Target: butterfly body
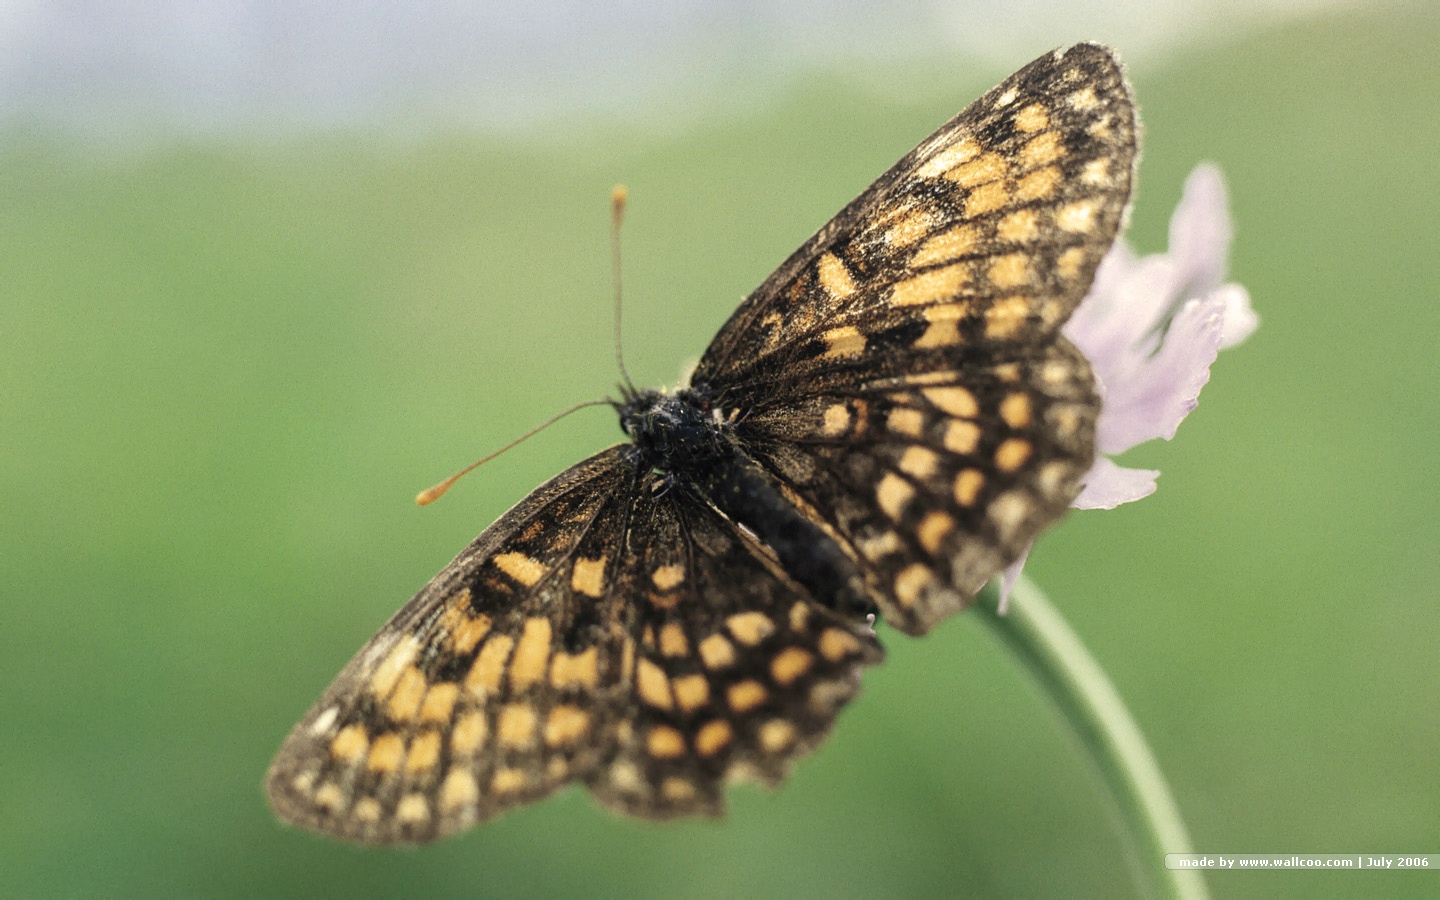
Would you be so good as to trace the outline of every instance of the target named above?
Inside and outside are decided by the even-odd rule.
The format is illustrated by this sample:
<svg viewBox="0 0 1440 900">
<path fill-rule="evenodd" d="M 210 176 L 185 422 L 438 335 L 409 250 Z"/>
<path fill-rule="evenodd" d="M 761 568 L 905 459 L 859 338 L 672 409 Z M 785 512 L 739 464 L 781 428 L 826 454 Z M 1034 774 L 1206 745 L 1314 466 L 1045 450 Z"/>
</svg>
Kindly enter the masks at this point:
<svg viewBox="0 0 1440 900">
<path fill-rule="evenodd" d="M 771 553 L 783 571 L 807 590 L 809 595 L 833 610 L 864 617 L 878 611 L 853 560 L 836 541 L 785 497 L 773 477 L 743 447 L 745 410 L 735 409 L 728 416 L 700 390 L 685 388 L 676 392 L 642 391 L 620 406 L 622 429 L 631 436 L 641 453 L 640 461 L 658 473 L 653 489 L 693 491 L 692 502 L 711 505 Z"/>
<path fill-rule="evenodd" d="M 369 843 L 422 842 L 450 834 L 578 780 L 612 810 L 650 818 L 720 814 L 727 781 L 780 782 L 792 760 L 818 745 L 859 685 L 860 672 L 884 658 L 871 621 L 920 635 L 957 610 L 1067 509 L 1094 457 L 1098 391 L 1088 363 L 1060 334 L 1126 216 L 1137 146 L 1135 110 L 1119 64 L 1103 46 L 1082 44 L 1038 58 L 976 101 L 889 170 L 784 262 L 723 324 L 686 385 L 672 392 L 626 390 L 614 405 L 630 441 L 599 452 L 538 488 L 478 536 L 363 647 L 290 734 L 269 772 L 266 792 L 282 819 L 337 837 Z"/>
</svg>

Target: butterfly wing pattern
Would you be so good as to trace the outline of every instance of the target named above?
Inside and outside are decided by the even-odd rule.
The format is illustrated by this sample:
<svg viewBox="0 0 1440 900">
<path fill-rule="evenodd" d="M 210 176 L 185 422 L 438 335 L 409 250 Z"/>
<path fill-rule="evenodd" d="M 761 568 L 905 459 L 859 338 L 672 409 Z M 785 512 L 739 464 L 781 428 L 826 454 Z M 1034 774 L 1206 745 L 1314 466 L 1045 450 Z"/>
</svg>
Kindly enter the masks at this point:
<svg viewBox="0 0 1440 900">
<path fill-rule="evenodd" d="M 870 625 L 874 613 L 907 633 L 921 634 L 964 605 L 1069 505 L 1093 459 L 1097 393 L 1087 361 L 1059 334 L 1121 226 L 1131 190 L 1138 128 L 1128 85 L 1111 50 L 1085 43 L 1041 57 L 997 86 L 924 141 L 800 248 L 739 307 L 708 348 L 686 388 L 630 393 L 615 404 L 630 441 L 601 452 L 542 485 L 478 537 L 365 645 L 285 741 L 267 777 L 267 793 L 280 818 L 331 836 L 368 843 L 419 843 L 442 837 L 580 780 L 608 807 L 636 816 L 719 815 L 726 781 L 780 782 L 791 760 L 818 745 L 858 686 L 860 671 L 884 655 Z"/>
</svg>

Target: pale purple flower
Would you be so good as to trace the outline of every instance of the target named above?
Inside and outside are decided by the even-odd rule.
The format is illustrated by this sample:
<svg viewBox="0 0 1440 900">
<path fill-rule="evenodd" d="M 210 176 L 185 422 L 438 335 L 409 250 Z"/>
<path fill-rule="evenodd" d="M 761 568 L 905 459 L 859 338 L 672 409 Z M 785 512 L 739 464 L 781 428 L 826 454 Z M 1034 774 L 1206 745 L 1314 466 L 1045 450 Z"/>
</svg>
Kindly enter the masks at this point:
<svg viewBox="0 0 1440 900">
<path fill-rule="evenodd" d="M 1259 325 L 1247 292 L 1240 284 L 1224 282 L 1232 233 L 1225 187 L 1218 167 L 1202 163 L 1187 177 L 1181 201 L 1171 218 L 1167 253 L 1138 257 L 1123 239 L 1118 240 L 1098 268 L 1091 290 L 1062 330 L 1092 364 L 1102 401 L 1097 427 L 1098 455 L 1072 508 L 1107 509 L 1148 496 L 1156 487 L 1157 471 L 1121 467 L 1108 458 L 1154 438 L 1172 439 L 1181 421 L 1195 406 L 1219 351 L 1243 342 Z M 1001 611 L 1030 551 L 1026 552 L 1003 573 Z"/>
</svg>

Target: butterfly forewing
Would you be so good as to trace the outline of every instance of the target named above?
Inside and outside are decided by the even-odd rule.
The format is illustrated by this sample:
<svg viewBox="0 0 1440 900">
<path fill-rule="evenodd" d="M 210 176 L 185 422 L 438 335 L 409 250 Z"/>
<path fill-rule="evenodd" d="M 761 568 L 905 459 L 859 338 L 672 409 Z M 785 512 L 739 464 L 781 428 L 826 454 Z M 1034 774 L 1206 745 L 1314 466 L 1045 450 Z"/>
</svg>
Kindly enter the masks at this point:
<svg viewBox="0 0 1440 900">
<path fill-rule="evenodd" d="M 1135 108 L 1118 62 L 1107 48 L 1084 43 L 1040 58 L 1005 80 L 931 135 L 824 226 L 743 302 L 703 355 L 691 380 L 714 385 L 721 396 L 761 403 L 769 394 L 803 392 L 858 368 L 895 374 L 916 369 L 955 369 L 967 355 L 1025 352 L 1049 341 L 1086 293 L 1097 265 L 1113 242 L 1127 209 L 1137 148 Z"/>
<path fill-rule="evenodd" d="M 789 258 L 726 322 L 681 392 L 634 392 L 615 404 L 634 443 L 605 450 L 540 487 L 478 537 L 365 645 L 293 731 L 270 769 L 266 791 L 281 818 L 333 836 L 370 843 L 431 841 L 579 780 L 610 808 L 649 818 L 720 813 L 727 780 L 780 781 L 791 759 L 822 741 L 841 706 L 858 690 L 859 671 L 882 658 L 866 610 L 919 634 L 962 605 L 1065 510 L 1092 460 L 1098 400 L 1089 365 L 1058 331 L 1082 297 L 1124 218 L 1136 152 L 1136 116 L 1119 64 L 1105 47 L 1080 45 L 1040 58 L 982 97 L 897 164 Z"/>
</svg>

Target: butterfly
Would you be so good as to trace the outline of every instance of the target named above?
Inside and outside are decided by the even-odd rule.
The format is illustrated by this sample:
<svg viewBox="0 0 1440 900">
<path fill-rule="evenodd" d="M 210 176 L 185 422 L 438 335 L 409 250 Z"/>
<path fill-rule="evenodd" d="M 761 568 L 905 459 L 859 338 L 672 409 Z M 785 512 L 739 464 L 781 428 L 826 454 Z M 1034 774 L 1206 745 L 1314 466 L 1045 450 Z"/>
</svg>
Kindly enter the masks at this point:
<svg viewBox="0 0 1440 900">
<path fill-rule="evenodd" d="M 1068 507 L 1093 460 L 1099 399 L 1088 361 L 1060 334 L 1126 217 L 1137 152 L 1137 119 L 1130 89 L 1113 51 L 1093 43 L 1045 54 L 1003 81 L 922 142 L 815 234 L 743 301 L 706 349 L 687 385 L 673 391 L 628 390 L 613 404 L 629 440 L 598 453 L 543 484 L 478 536 L 365 645 L 288 736 L 266 777 L 269 800 L 281 819 L 334 837 L 373 844 L 426 842 L 465 829 L 578 780 L 607 808 L 647 818 L 721 814 L 727 781 L 780 782 L 792 760 L 817 746 L 883 652 L 872 626 L 875 618 L 917 636 L 962 607 Z"/>
</svg>

